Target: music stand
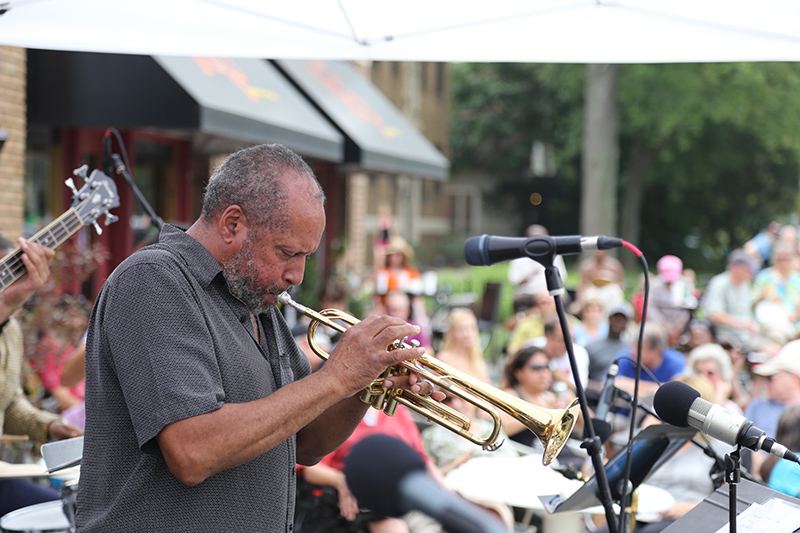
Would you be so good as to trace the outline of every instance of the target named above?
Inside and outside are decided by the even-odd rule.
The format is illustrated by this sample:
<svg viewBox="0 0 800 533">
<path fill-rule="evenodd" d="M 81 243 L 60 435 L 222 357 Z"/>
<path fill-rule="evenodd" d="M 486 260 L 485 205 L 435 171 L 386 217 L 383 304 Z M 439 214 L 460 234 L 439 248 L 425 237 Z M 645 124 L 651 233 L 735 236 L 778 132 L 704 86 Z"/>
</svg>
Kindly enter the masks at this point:
<svg viewBox="0 0 800 533">
<path fill-rule="evenodd" d="M 51 473 L 80 464 L 82 457 L 84 437 L 80 436 L 74 438 L 51 442 L 42 445 L 40 450 L 48 473 Z"/>
<path fill-rule="evenodd" d="M 727 483 L 721 487 L 707 497 L 703 501 L 665 529 L 662 533 L 684 533 L 688 531 L 716 532 L 728 523 L 730 514 L 729 507 L 730 501 Z M 765 504 L 771 499 L 780 499 L 800 506 L 800 501 L 796 498 L 780 493 L 766 486 L 743 479 L 739 481 L 736 493 L 736 511 L 737 515 L 746 510 L 752 503 Z"/>
<path fill-rule="evenodd" d="M 632 492 L 696 434 L 696 430 L 692 428 L 681 428 L 665 424 L 661 424 L 647 427 L 634 437 L 632 445 L 631 464 L 631 488 L 626 492 Z M 572 511 L 580 511 L 600 504 L 596 476 L 594 476 L 566 500 L 561 495 L 541 496 L 540 500 L 549 513 Z M 627 453 L 624 448 L 608 461 L 604 468 L 613 500 L 618 503 L 622 495 Z"/>
</svg>

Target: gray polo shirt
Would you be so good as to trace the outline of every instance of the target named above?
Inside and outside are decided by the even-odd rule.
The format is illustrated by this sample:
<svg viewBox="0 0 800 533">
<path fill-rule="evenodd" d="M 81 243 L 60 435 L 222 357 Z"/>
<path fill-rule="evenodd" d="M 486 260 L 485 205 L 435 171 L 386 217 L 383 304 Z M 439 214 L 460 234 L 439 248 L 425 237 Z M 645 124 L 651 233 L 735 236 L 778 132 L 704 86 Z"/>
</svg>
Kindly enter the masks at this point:
<svg viewBox="0 0 800 533">
<path fill-rule="evenodd" d="M 165 225 L 158 244 L 142 249 L 125 260 L 105 282 L 93 310 L 87 341 L 86 431 L 79 490 L 77 522 L 79 531 L 213 531 L 217 532 L 292 531 L 295 493 L 295 441 L 294 437 L 244 465 L 220 472 L 196 486 L 187 487 L 170 474 L 154 437 L 169 423 L 219 409 L 224 403 L 242 403 L 263 398 L 283 385 L 310 374 L 309 362 L 295 343 L 281 314 L 274 308 L 259 316 L 261 345 L 256 341 L 247 307 L 230 294 L 219 264 L 197 241 L 174 226 Z"/>
</svg>

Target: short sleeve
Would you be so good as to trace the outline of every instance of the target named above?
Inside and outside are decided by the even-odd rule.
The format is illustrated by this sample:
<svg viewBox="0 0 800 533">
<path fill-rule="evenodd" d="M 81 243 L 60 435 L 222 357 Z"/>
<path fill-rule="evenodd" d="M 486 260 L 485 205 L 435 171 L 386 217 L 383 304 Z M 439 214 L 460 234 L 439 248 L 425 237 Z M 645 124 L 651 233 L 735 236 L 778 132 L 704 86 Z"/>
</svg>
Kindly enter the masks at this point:
<svg viewBox="0 0 800 533">
<path fill-rule="evenodd" d="M 212 337 L 191 283 L 178 270 L 150 263 L 141 263 L 120 272 L 106 298 L 103 319 L 102 332 L 108 343 L 108 350 L 136 433 L 138 444 L 142 447 L 159 433 L 168 424 L 220 408 L 225 399 L 219 367 L 214 351 Z M 136 305 L 130 305 L 132 294 L 136 294 Z"/>
</svg>

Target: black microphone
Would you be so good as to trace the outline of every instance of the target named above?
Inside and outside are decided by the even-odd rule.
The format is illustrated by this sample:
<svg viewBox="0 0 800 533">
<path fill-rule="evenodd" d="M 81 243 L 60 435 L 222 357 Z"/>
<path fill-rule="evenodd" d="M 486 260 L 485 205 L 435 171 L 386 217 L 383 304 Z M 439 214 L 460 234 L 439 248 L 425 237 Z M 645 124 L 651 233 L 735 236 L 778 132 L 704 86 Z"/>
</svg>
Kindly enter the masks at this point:
<svg viewBox="0 0 800 533">
<path fill-rule="evenodd" d="M 707 435 L 729 444 L 743 447 L 756 451 L 762 450 L 778 457 L 800 463 L 798 456 L 771 438 L 766 436 L 764 431 L 755 427 L 753 423 L 744 417 L 730 412 L 721 406 L 702 399 L 699 392 L 682 382 L 669 382 L 659 387 L 655 394 L 653 405 L 656 412 L 662 420 L 672 425 L 682 427 L 691 427 Z"/>
<path fill-rule="evenodd" d="M 475 266 L 485 266 L 522 257 L 528 257 L 532 258 L 559 255 L 577 254 L 585 251 L 609 249 L 622 246 L 623 239 L 600 236 L 589 237 L 579 236 L 537 236 L 529 238 L 482 235 L 467 240 L 464 251 L 467 264 Z"/>
<path fill-rule="evenodd" d="M 486 510 L 443 488 L 426 473 L 424 461 L 418 453 L 401 441 L 387 435 L 375 434 L 364 439 L 354 446 L 345 461 L 344 472 L 348 486 L 360 505 L 385 516 L 398 517 L 412 510 L 418 510 L 438 521 L 446 531 L 454 533 L 506 533 L 506 529 L 502 522 Z"/>
<path fill-rule="evenodd" d="M 104 135 L 103 140 L 102 169 L 105 174 L 110 177 L 113 177 L 114 163 L 112 155 L 111 142 L 111 135 L 110 131 L 106 131 Z"/>
<path fill-rule="evenodd" d="M 607 373 L 605 383 L 599 398 L 592 423 L 595 433 L 603 443 L 609 438 L 611 431 L 611 426 L 606 420 L 608 413 L 616 395 L 616 388 L 614 385 L 614 381 L 619 369 L 618 364 L 615 362 L 610 365 Z"/>
</svg>

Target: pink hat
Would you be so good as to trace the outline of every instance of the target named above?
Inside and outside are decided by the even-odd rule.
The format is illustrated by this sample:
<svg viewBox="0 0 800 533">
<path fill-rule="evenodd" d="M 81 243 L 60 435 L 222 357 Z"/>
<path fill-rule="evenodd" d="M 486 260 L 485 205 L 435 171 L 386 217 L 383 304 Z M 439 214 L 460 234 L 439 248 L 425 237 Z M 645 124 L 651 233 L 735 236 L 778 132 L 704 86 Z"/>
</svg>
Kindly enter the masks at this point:
<svg viewBox="0 0 800 533">
<path fill-rule="evenodd" d="M 660 276 L 665 282 L 670 283 L 678 280 L 682 276 L 683 264 L 680 258 L 673 255 L 664 255 L 657 263 L 657 269 Z"/>
</svg>

